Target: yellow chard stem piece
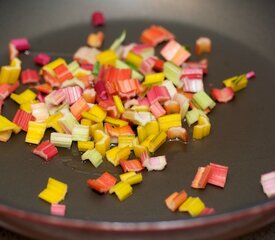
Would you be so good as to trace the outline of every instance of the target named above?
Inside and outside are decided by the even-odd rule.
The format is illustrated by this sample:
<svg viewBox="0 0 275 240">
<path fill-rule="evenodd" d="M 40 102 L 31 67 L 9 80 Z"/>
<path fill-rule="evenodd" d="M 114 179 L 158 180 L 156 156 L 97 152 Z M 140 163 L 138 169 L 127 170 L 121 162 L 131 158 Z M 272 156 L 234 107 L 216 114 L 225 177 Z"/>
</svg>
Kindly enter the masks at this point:
<svg viewBox="0 0 275 240">
<path fill-rule="evenodd" d="M 64 131 L 62 127 L 61 126 L 58 121 L 63 115 L 61 113 L 57 113 L 52 115 L 44 122 L 47 124 L 47 128 L 53 128 L 56 132 L 60 133 L 64 133 Z"/>
<path fill-rule="evenodd" d="M 64 183 L 53 178 L 49 178 L 48 181 L 47 187 L 43 191 L 39 193 L 38 197 L 49 203 L 54 204 L 58 203 L 64 199 L 67 192 L 68 188 L 67 184 Z"/>
<path fill-rule="evenodd" d="M 116 107 L 119 113 L 123 113 L 125 110 L 125 109 L 120 97 L 118 95 L 114 95 L 116 96 L 113 96 L 113 99 Z"/>
<path fill-rule="evenodd" d="M 42 123 L 31 121 L 30 121 L 28 125 L 28 129 L 27 134 L 25 140 L 25 142 L 29 143 L 38 144 L 39 144 L 43 137 L 46 129 L 47 125 L 46 123 Z"/>
<path fill-rule="evenodd" d="M 110 124 L 116 127 L 120 127 L 127 126 L 128 124 L 128 122 L 123 120 L 114 118 L 108 116 L 105 118 L 105 122 L 107 123 L 111 123 Z"/>
<path fill-rule="evenodd" d="M 181 119 L 181 115 L 179 114 L 170 114 L 158 118 L 158 121 L 160 130 L 167 131 L 169 128 L 174 127 L 180 127 L 182 126 Z"/>
<path fill-rule="evenodd" d="M 135 136 L 133 135 L 119 135 L 118 138 L 118 146 L 121 147 L 129 146 L 132 151 L 133 149 L 133 141 L 135 138 Z"/>
<path fill-rule="evenodd" d="M 4 83 L 13 84 L 17 82 L 18 81 L 21 70 L 21 62 L 18 58 L 14 58 L 11 62 L 9 66 L 3 66 L 1 67 L 0 76 L 0 84 Z"/>
<path fill-rule="evenodd" d="M 83 152 L 94 148 L 94 141 L 79 141 L 77 142 L 78 150 L 81 152 Z"/>
<path fill-rule="evenodd" d="M 193 217 L 197 216 L 202 212 L 205 207 L 205 204 L 201 201 L 199 197 L 188 197 L 188 199 L 179 207 L 179 211 L 182 212 L 187 212 Z"/>
<path fill-rule="evenodd" d="M 145 77 L 145 79 L 143 83 L 142 84 L 142 85 L 147 86 L 159 85 L 163 82 L 165 77 L 163 72 L 159 72 L 161 73 L 146 74 Z"/>
<path fill-rule="evenodd" d="M 167 136 L 167 134 L 163 131 L 161 131 L 149 144 L 149 150 L 150 152 L 154 152 L 164 143 L 165 143 Z"/>
<path fill-rule="evenodd" d="M 111 149 L 106 152 L 106 156 L 107 160 L 115 166 L 118 166 L 121 159 L 125 160 L 128 159 L 131 152 L 130 148 L 127 146 L 126 146 L 122 148 L 117 146 Z"/>
<path fill-rule="evenodd" d="M 127 198 L 131 195 L 132 195 L 133 191 L 133 189 L 129 183 L 127 182 L 120 182 L 118 183 L 114 186 L 111 188 L 109 192 L 111 193 L 115 193 L 119 199 L 121 201 L 125 200 Z"/>
<path fill-rule="evenodd" d="M 98 122 L 103 122 L 103 121 L 106 117 L 107 116 L 107 112 L 102 109 L 97 105 L 96 104 L 91 107 L 91 109 L 87 112 L 82 112 L 81 115 L 82 117 L 92 120 L 94 122 L 100 123 Z"/>
<path fill-rule="evenodd" d="M 105 156 L 106 152 L 106 151 L 110 149 L 110 136 L 106 134 L 101 130 L 96 130 L 94 134 L 95 148 L 102 156 Z"/>
<path fill-rule="evenodd" d="M 198 123 L 193 129 L 193 138 L 196 139 L 201 139 L 209 135 L 210 134 L 211 126 L 210 122 L 209 121 L 206 117 L 200 116 L 198 122 Z"/>
<path fill-rule="evenodd" d="M 100 130 L 103 131 L 104 129 L 103 124 L 101 121 L 100 123 L 92 124 L 90 127 L 90 137 L 93 137 L 94 139 L 94 135 L 96 130 Z"/>
<path fill-rule="evenodd" d="M 111 50 L 106 50 L 100 53 L 96 56 L 96 60 L 101 64 L 99 65 L 110 65 L 115 66 L 115 64 L 117 57 L 115 51 Z"/>
<path fill-rule="evenodd" d="M 12 130 L 13 132 L 17 134 L 18 133 L 22 130 L 21 129 L 19 126 L 12 122 L 8 119 L 5 117 L 1 115 L 0 116 L 0 132 Z"/>
</svg>

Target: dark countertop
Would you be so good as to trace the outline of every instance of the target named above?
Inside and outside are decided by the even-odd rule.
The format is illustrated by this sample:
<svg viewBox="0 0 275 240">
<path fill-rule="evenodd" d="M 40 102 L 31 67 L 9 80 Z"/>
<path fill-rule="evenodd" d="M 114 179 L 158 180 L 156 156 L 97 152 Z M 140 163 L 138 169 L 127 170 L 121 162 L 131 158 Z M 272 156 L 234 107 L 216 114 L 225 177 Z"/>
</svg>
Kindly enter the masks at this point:
<svg viewBox="0 0 275 240">
<path fill-rule="evenodd" d="M 235 240 L 271 240 L 275 239 L 275 223 L 273 223 L 259 230 L 252 233 L 250 233 Z M 34 240 L 18 234 L 2 228 L 0 228 L 0 239 L 3 240 Z"/>
</svg>

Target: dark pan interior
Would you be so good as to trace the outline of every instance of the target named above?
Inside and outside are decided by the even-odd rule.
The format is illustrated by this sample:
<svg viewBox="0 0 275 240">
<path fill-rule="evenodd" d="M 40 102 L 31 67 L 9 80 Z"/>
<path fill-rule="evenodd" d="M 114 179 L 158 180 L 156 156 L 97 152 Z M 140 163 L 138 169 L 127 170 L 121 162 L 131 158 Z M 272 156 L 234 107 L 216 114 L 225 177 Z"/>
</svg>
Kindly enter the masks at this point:
<svg viewBox="0 0 275 240">
<path fill-rule="evenodd" d="M 91 164 L 81 162 L 80 156 L 74 144 L 71 150 L 59 149 L 59 155 L 53 161 L 46 163 L 30 152 L 35 147 L 24 142 L 25 134 L 21 133 L 12 137 L 8 144 L 0 143 L 1 158 L 0 163 L 0 203 L 12 207 L 36 213 L 49 215 L 49 205 L 37 198 L 38 193 L 46 186 L 48 177 L 53 177 L 69 184 L 69 191 L 64 203 L 67 207 L 66 217 L 88 220 L 105 221 L 133 222 L 171 220 L 189 218 L 186 214 L 168 212 L 163 200 L 172 192 L 184 189 L 192 196 L 198 196 L 205 202 L 207 206 L 215 208 L 217 214 L 230 212 L 272 201 L 265 196 L 259 183 L 261 174 L 274 170 L 274 142 L 275 130 L 273 126 L 274 118 L 274 94 L 275 84 L 274 63 L 268 55 L 262 54 L 264 50 L 254 48 L 244 43 L 219 32 L 187 23 L 169 20 L 162 20 L 161 16 L 155 15 L 149 19 L 143 20 L 138 17 L 127 20 L 123 17 L 107 22 L 106 26 L 99 29 L 105 32 L 106 40 L 104 44 L 104 49 L 111 45 L 112 40 L 120 34 L 123 29 L 127 30 L 127 43 L 138 41 L 141 31 L 152 24 L 159 24 L 165 26 L 175 34 L 178 41 L 193 48 L 196 38 L 204 35 L 210 37 L 213 43 L 213 52 L 209 55 L 205 55 L 209 60 L 209 73 L 205 80 L 206 91 L 213 86 L 222 87 L 222 80 L 235 75 L 254 70 L 257 75 L 256 79 L 250 80 L 247 89 L 237 93 L 235 100 L 227 104 L 218 104 L 210 116 L 212 127 L 211 135 L 200 141 L 190 140 L 187 145 L 180 142 L 167 142 L 157 151 L 155 155 L 166 155 L 168 162 L 167 168 L 160 172 L 144 172 L 144 181 L 139 185 L 134 187 L 134 195 L 122 203 L 114 196 L 106 195 L 102 196 L 90 190 L 86 185 L 86 179 L 96 177 L 106 170 L 117 176 L 121 173 L 121 168 L 115 168 L 106 161 L 96 170 Z M 79 47 L 85 44 L 87 35 L 95 30 L 88 21 L 63 27 L 29 38 L 32 46 L 29 55 L 20 55 L 24 68 L 28 67 L 33 68 L 32 57 L 36 52 L 47 52 L 54 57 L 61 56 L 71 61 L 71 54 Z M 203 191 L 191 189 L 190 184 L 198 167 L 208 164 L 212 162 L 229 166 L 229 176 L 224 190 L 210 185 Z M 9 100 L 5 104 L 3 112 L 6 117 L 12 118 L 17 108 L 16 104 Z M 0 60 L 1 65 L 7 63 L 8 57 L 6 49 Z M 17 37 L 16 32 L 11 30 L 7 33 L 10 38 Z M 45 140 L 50 135 L 48 130 Z M 192 132 L 189 127 L 190 137 Z"/>
</svg>

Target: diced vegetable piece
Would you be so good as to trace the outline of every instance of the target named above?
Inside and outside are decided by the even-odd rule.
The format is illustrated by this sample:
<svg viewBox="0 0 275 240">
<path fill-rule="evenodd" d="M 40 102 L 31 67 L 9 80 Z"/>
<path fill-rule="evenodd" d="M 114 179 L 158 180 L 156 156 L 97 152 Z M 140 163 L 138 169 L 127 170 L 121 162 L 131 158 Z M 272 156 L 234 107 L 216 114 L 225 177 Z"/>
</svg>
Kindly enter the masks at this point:
<svg viewBox="0 0 275 240">
<path fill-rule="evenodd" d="M 133 171 L 129 171 L 129 172 L 124 173 L 120 175 L 121 182 L 122 181 L 127 182 L 131 185 L 137 184 L 141 182 L 142 182 L 143 178 L 142 179 L 142 174 L 140 173 L 137 174 L 137 173 Z"/>
<path fill-rule="evenodd" d="M 158 121 L 160 129 L 161 130 L 165 131 L 172 127 L 180 127 L 182 126 L 181 119 L 181 115 L 179 114 L 171 114 L 163 116 L 159 118 L 158 117 Z"/>
<path fill-rule="evenodd" d="M 65 94 L 65 98 L 66 102 L 70 105 L 74 103 L 81 97 L 82 93 L 82 88 L 78 86 L 70 86 L 72 87 L 67 87 L 63 89 L 63 90 Z"/>
<path fill-rule="evenodd" d="M 69 110 L 65 109 L 64 109 L 60 111 L 63 115 L 62 117 L 58 119 L 58 122 L 62 128 L 65 133 L 70 134 L 71 134 L 74 127 L 74 126 L 78 124 L 78 122 Z"/>
<path fill-rule="evenodd" d="M 234 96 L 234 92 L 232 88 L 230 87 L 226 87 L 222 89 L 213 88 L 211 91 L 211 95 L 213 99 L 218 101 L 219 102 L 226 103 L 232 100 Z"/>
<path fill-rule="evenodd" d="M 172 127 L 167 130 L 167 138 L 170 139 L 179 139 L 185 142 L 188 142 L 188 134 L 185 128 L 181 127 Z"/>
<path fill-rule="evenodd" d="M 88 141 L 89 139 L 89 126 L 82 125 L 76 124 L 73 126 L 72 133 L 72 137 L 73 141 Z"/>
<path fill-rule="evenodd" d="M 103 121 L 106 117 L 107 115 L 106 111 L 105 111 L 97 105 L 93 105 L 93 107 L 87 112 L 82 112 L 82 117 L 84 117 L 98 123 Z"/>
<path fill-rule="evenodd" d="M 108 172 L 104 172 L 99 178 L 95 179 L 88 179 L 87 181 L 87 185 L 92 189 L 100 193 L 107 193 L 110 189 L 111 188 L 116 184 L 117 179 L 109 173 Z"/>
<path fill-rule="evenodd" d="M 106 152 L 106 156 L 107 160 L 113 164 L 114 166 L 118 166 L 121 159 L 128 159 L 131 152 L 130 147 L 128 146 L 126 146 L 122 148 L 120 147 L 114 147 L 109 150 Z"/>
<path fill-rule="evenodd" d="M 246 74 L 241 75 L 237 76 L 224 80 L 223 82 L 226 87 L 231 87 L 234 91 L 235 92 L 236 92 L 245 88 L 246 88 L 247 84 L 248 84 L 248 80 L 247 79 Z"/>
<path fill-rule="evenodd" d="M 168 208 L 172 211 L 174 212 L 178 209 L 180 205 L 184 203 L 184 200 L 185 202 L 187 198 L 187 194 L 184 190 L 180 192 L 181 193 L 175 192 L 173 193 L 166 198 L 165 203 Z"/>
<path fill-rule="evenodd" d="M 39 53 L 38 55 L 34 57 L 34 62 L 39 65 L 43 66 L 49 63 L 51 59 L 52 58 L 48 55 L 44 53 Z"/>
<path fill-rule="evenodd" d="M 140 66 L 138 70 L 143 74 L 145 75 L 147 74 L 151 74 L 153 73 L 153 69 L 155 65 L 155 61 L 154 57 L 147 57 L 146 59 L 144 56 Z M 136 52 L 133 53 L 137 54 Z"/>
<path fill-rule="evenodd" d="M 190 126 L 194 123 L 197 122 L 200 116 L 200 111 L 198 109 L 194 108 L 193 109 L 187 112 L 186 115 L 186 119 L 189 126 Z"/>
<path fill-rule="evenodd" d="M 100 31 L 101 32 L 93 33 L 89 34 L 87 41 L 87 43 L 90 47 L 94 47 L 99 48 L 102 46 L 104 39 L 104 33 Z"/>
<path fill-rule="evenodd" d="M 54 77 L 55 77 L 55 74 L 54 70 L 55 68 L 61 65 L 66 65 L 66 61 L 62 58 L 59 58 L 55 59 L 56 60 L 50 62 L 42 67 L 42 69 L 43 73 L 47 73 L 49 76 Z M 45 75 L 44 76 L 45 78 Z"/>
<path fill-rule="evenodd" d="M 142 57 L 145 61 L 145 59 L 150 59 L 155 58 L 155 50 L 151 45 L 147 44 L 135 44 L 131 50 L 136 54 L 142 56 Z"/>
<path fill-rule="evenodd" d="M 104 121 L 105 121 L 105 122 L 117 127 L 126 127 L 128 124 L 128 122 L 120 119 L 117 119 L 110 117 L 107 116 Z"/>
<path fill-rule="evenodd" d="M 215 212 L 214 208 L 206 208 L 208 207 L 204 208 L 202 212 L 201 211 L 200 216 L 207 215 L 209 215 L 215 213 Z"/>
<path fill-rule="evenodd" d="M 28 39 L 26 38 L 16 38 L 18 39 L 13 39 L 9 42 L 19 51 L 23 51 L 28 50 L 30 49 L 30 45 Z"/>
<path fill-rule="evenodd" d="M 159 73 L 146 74 L 145 76 L 145 79 L 143 83 L 141 84 L 147 86 L 159 85 L 164 81 L 164 77 L 165 77 L 163 72 L 161 72 Z"/>
<path fill-rule="evenodd" d="M 148 44 L 154 46 L 154 47 L 160 43 L 168 40 L 174 39 L 174 35 L 166 29 L 164 27 L 160 26 L 153 25 L 143 31 L 140 39 L 142 43 Z"/>
<path fill-rule="evenodd" d="M 39 82 L 39 76 L 37 71 L 35 70 L 29 69 L 25 69 L 27 70 L 22 71 L 21 75 L 22 83 L 24 84 L 35 83 Z"/>
<path fill-rule="evenodd" d="M 148 148 L 151 153 L 157 152 L 156 151 L 161 145 L 165 143 L 167 136 L 167 135 L 164 131 L 160 131 L 152 140 L 149 144 L 149 148 Z"/>
<path fill-rule="evenodd" d="M 179 211 L 182 212 L 187 212 L 193 217 L 195 217 L 201 214 L 201 213 L 205 207 L 204 203 L 203 203 L 199 197 L 188 197 L 188 199 L 184 202 L 182 204 L 179 208 Z"/>
<path fill-rule="evenodd" d="M 92 141 L 78 141 L 77 146 L 78 146 L 78 150 L 81 152 L 85 152 L 86 151 L 94 148 L 94 142 Z"/>
<path fill-rule="evenodd" d="M 132 73 L 131 78 L 136 79 L 140 81 L 143 79 L 143 75 L 139 73 L 139 72 L 132 68 L 124 62 L 118 59 L 116 59 L 116 61 L 115 65 L 117 68 L 124 69 L 131 69 Z"/>
<path fill-rule="evenodd" d="M 31 104 L 32 111 L 32 115 L 34 116 L 36 122 L 45 122 L 46 119 L 48 119 L 49 115 L 47 108 L 45 103 L 33 103 L 35 104 Z"/>
<path fill-rule="evenodd" d="M 208 183 L 224 188 L 226 182 L 228 171 L 228 167 L 226 166 L 210 163 L 210 167 L 211 167 L 210 173 L 208 179 Z"/>
<path fill-rule="evenodd" d="M 50 138 L 50 142 L 56 146 L 57 147 L 69 148 L 69 149 L 71 148 L 72 140 L 72 135 L 68 134 L 59 133 L 53 132 L 52 134 L 51 132 Z"/>
<path fill-rule="evenodd" d="M 1 115 L 0 116 L 0 132 L 11 130 L 15 133 L 19 133 L 21 130 L 21 128 L 16 124 L 12 122 L 5 117 Z"/>
<path fill-rule="evenodd" d="M 50 84 L 46 83 L 42 83 L 44 84 L 37 85 L 34 87 L 37 91 L 47 94 L 51 93 L 52 92 L 52 88 Z"/>
<path fill-rule="evenodd" d="M 163 70 L 165 77 L 173 82 L 176 86 L 180 86 L 181 82 L 180 84 L 181 71 L 182 72 L 181 68 L 176 65 L 175 63 L 168 61 L 166 62 L 165 62 L 163 66 Z"/>
<path fill-rule="evenodd" d="M 64 82 L 65 80 L 72 79 L 73 77 L 72 73 L 70 72 L 68 68 L 65 64 L 60 64 L 62 65 L 59 65 L 52 70 L 55 72 L 56 79 L 57 78 L 60 83 Z"/>
<path fill-rule="evenodd" d="M 94 166 L 95 167 L 97 168 L 100 164 L 102 164 L 103 161 L 102 156 L 96 149 L 90 149 L 88 150 L 84 153 L 81 155 L 81 159 L 84 161 L 85 160 L 89 160 Z"/>
<path fill-rule="evenodd" d="M 212 49 L 211 39 L 210 39 L 206 37 L 201 37 L 196 40 L 195 51 L 196 54 L 199 55 L 203 53 L 210 53 Z"/>
<path fill-rule="evenodd" d="M 26 135 L 25 142 L 29 143 L 38 144 L 39 144 L 43 137 L 46 129 L 46 123 L 35 122 L 33 121 L 29 121 L 28 126 L 27 134 Z"/>
<path fill-rule="evenodd" d="M 151 105 L 157 101 L 161 103 L 162 103 L 170 99 L 170 96 L 168 90 L 163 86 L 154 86 L 150 88 L 150 89 L 147 93 L 147 97 Z"/>
<path fill-rule="evenodd" d="M 174 40 L 170 40 L 164 47 L 161 51 L 160 54 L 168 61 L 170 61 L 179 66 L 184 62 L 191 56 L 190 52 L 189 52 L 177 42 Z"/>
<path fill-rule="evenodd" d="M 116 51 L 118 50 L 125 39 L 126 37 L 126 32 L 125 29 L 117 39 L 115 39 L 115 40 L 110 47 L 111 50 Z"/>
<path fill-rule="evenodd" d="M 94 133 L 95 149 L 103 156 L 105 156 L 107 150 L 108 151 L 110 148 L 110 136 L 103 131 L 101 130 L 96 130 Z"/>
<path fill-rule="evenodd" d="M 109 65 L 114 66 L 116 61 L 117 57 L 116 53 L 113 50 L 109 49 L 111 50 L 106 50 L 96 55 L 96 59 L 100 64 L 101 65 Z"/>
<path fill-rule="evenodd" d="M 33 151 L 33 153 L 43 158 L 47 161 L 51 160 L 54 157 L 58 154 L 58 151 L 56 147 L 47 140 L 38 145 Z"/>
<path fill-rule="evenodd" d="M 216 104 L 204 91 L 200 91 L 198 92 L 193 95 L 192 102 L 200 107 L 200 109 L 204 110 L 208 108 L 212 109 L 213 108 L 214 108 Z"/>
<path fill-rule="evenodd" d="M 162 106 L 158 101 L 155 101 L 152 105 L 151 103 L 150 110 L 155 117 L 158 118 L 166 114 L 166 112 L 164 108 Z"/>
<path fill-rule="evenodd" d="M 17 103 L 20 104 L 29 103 L 33 101 L 36 97 L 36 94 L 30 90 L 28 89 L 19 94 L 12 93 L 10 97 L 13 100 Z"/>
<path fill-rule="evenodd" d="M 71 113 L 72 113 L 77 120 L 80 120 L 81 118 L 81 113 L 85 111 L 89 111 L 89 107 L 86 101 L 83 97 L 80 97 L 70 108 Z"/>
<path fill-rule="evenodd" d="M 28 128 L 28 123 L 33 120 L 33 117 L 31 113 L 28 113 L 22 110 L 18 109 L 13 119 L 13 122 L 19 126 L 23 131 L 27 132 Z"/>
<path fill-rule="evenodd" d="M 167 100 L 166 102 L 165 100 L 164 107 L 164 108 L 167 114 L 172 114 L 181 112 L 180 111 L 180 105 L 177 101 L 171 100 Z"/>
<path fill-rule="evenodd" d="M 12 130 L 8 130 L 4 131 L 1 131 L 0 134 L 0 142 L 7 142 L 10 138 L 12 134 Z"/>
<path fill-rule="evenodd" d="M 246 73 L 246 78 L 248 79 L 255 78 L 256 77 L 256 73 L 253 71 L 249 71 L 251 72 Z"/>
<path fill-rule="evenodd" d="M 18 81 L 21 70 L 21 61 L 17 58 L 13 58 L 10 65 L 8 66 L 3 66 L 1 67 L 0 76 L 0 84 L 6 83 L 10 84 L 14 84 Z"/>
<path fill-rule="evenodd" d="M 144 169 L 143 168 L 143 167 L 140 161 L 136 159 L 132 160 L 120 160 L 119 162 L 124 172 L 135 171 L 133 172 L 138 172 Z"/>
<path fill-rule="evenodd" d="M 61 204 L 51 204 L 51 214 L 57 216 L 65 216 L 66 206 L 67 205 Z"/>
<path fill-rule="evenodd" d="M 142 57 L 136 54 L 131 51 L 130 50 L 125 59 L 125 61 L 128 63 L 132 65 L 138 69 L 141 65 L 142 61 Z"/>
<path fill-rule="evenodd" d="M 93 70 L 93 74 L 97 69 L 98 71 L 99 65 L 96 64 L 96 57 L 100 52 L 98 49 L 94 48 L 92 48 L 84 46 L 85 47 L 80 47 L 75 53 L 73 57 L 73 59 L 77 61 L 80 64 L 95 64 L 95 66 Z M 96 75 L 95 73 L 94 75 Z"/>
<path fill-rule="evenodd" d="M 68 188 L 67 184 L 50 177 L 48 180 L 48 183 L 46 189 L 39 193 L 38 197 L 47 202 L 51 204 L 56 204 L 63 200 L 64 200 L 65 196 L 67 192 Z"/>
<path fill-rule="evenodd" d="M 166 87 L 167 90 L 171 98 L 172 98 L 176 95 L 174 94 L 177 94 L 177 90 L 172 81 L 170 80 L 167 80 L 163 81 L 162 85 L 160 85 Z"/>
<path fill-rule="evenodd" d="M 264 193 L 270 198 L 274 196 L 275 196 L 275 171 L 271 171 L 273 172 L 266 173 L 262 175 L 261 174 L 261 179 L 260 181 L 263 188 Z"/>
<path fill-rule="evenodd" d="M 159 171 L 164 169 L 167 164 L 166 157 L 164 156 L 157 156 L 159 157 L 154 157 L 148 158 L 143 161 L 143 166 L 145 166 L 146 167 L 148 171 L 152 171 L 154 170 Z"/>
<path fill-rule="evenodd" d="M 129 146 L 132 151 L 133 148 L 133 141 L 135 137 L 134 135 L 119 135 L 118 138 L 118 146 L 121 147 Z"/>
<path fill-rule="evenodd" d="M 183 82 L 183 90 L 186 92 L 190 92 L 195 93 L 201 91 L 205 90 L 204 89 L 203 80 L 202 82 L 203 73 L 202 69 L 189 69 L 187 68 L 183 70 L 183 73 L 181 77 L 181 81 Z"/>
<path fill-rule="evenodd" d="M 192 182 L 192 188 L 203 189 L 205 188 L 209 178 L 211 170 L 211 166 L 209 165 L 205 166 L 207 167 L 199 167 L 195 176 L 194 180 Z"/>
<path fill-rule="evenodd" d="M 118 183 L 114 186 L 111 188 L 109 192 L 111 193 L 115 193 L 119 199 L 120 201 L 124 201 L 127 198 L 132 195 L 133 191 L 132 187 L 131 186 L 128 182 L 120 182 Z"/>
<path fill-rule="evenodd" d="M 58 121 L 63 115 L 60 113 L 55 113 L 57 114 L 53 114 L 44 122 L 47 124 L 47 128 L 51 128 L 50 127 L 54 129 L 55 131 L 60 133 L 64 133 L 64 131 L 62 127 L 61 126 Z"/>
<path fill-rule="evenodd" d="M 179 103 L 180 107 L 180 112 L 182 120 L 185 117 L 190 105 L 190 103 L 189 99 L 182 94 L 178 93 L 177 93 L 173 96 L 173 100 Z"/>
<path fill-rule="evenodd" d="M 93 26 L 97 27 L 100 26 L 104 25 L 105 23 L 105 18 L 102 12 L 100 11 L 95 11 L 97 12 L 93 12 L 92 15 L 92 20 L 91 18 Z"/>
<path fill-rule="evenodd" d="M 209 121 L 206 117 L 200 116 L 198 120 L 198 124 L 193 128 L 193 138 L 196 139 L 201 139 L 209 135 L 210 133 L 211 125 Z"/>
<path fill-rule="evenodd" d="M 123 113 L 123 118 L 126 119 L 130 120 L 133 123 L 137 125 L 145 126 L 148 123 L 156 119 L 154 117 L 150 112 L 139 112 L 127 110 Z"/>
</svg>

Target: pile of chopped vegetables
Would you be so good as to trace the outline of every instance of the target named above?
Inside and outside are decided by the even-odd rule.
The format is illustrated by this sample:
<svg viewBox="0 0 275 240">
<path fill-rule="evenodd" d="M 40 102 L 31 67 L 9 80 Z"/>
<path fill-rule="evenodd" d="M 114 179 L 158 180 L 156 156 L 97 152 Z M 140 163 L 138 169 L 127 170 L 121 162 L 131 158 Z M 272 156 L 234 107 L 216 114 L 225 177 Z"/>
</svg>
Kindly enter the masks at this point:
<svg viewBox="0 0 275 240">
<path fill-rule="evenodd" d="M 151 156 L 169 139 L 178 139 L 187 143 L 189 138 L 202 139 L 210 135 L 211 125 L 209 115 L 218 102 L 225 103 L 231 101 L 237 92 L 247 86 L 249 78 L 255 77 L 255 72 L 250 72 L 224 80 L 224 88 L 213 88 L 210 94 L 205 92 L 203 78 L 208 72 L 208 62 L 206 58 L 198 62 L 190 62 L 191 52 L 176 40 L 176 36 L 162 26 L 152 25 L 141 33 L 140 42 L 124 45 L 126 30 L 119 36 L 107 50 L 100 49 L 105 37 L 102 31 L 92 33 L 88 36 L 87 45 L 80 47 L 73 56 L 73 61 L 69 63 L 62 58 L 53 59 L 45 53 L 40 53 L 34 58 L 34 62 L 41 67 L 40 71 L 21 68 L 20 53 L 30 49 L 30 42 L 25 38 L 11 40 L 9 45 L 10 55 L 10 65 L 2 66 L 0 74 L 0 113 L 8 96 L 20 106 L 12 120 L 0 114 L 0 141 L 7 142 L 13 133 L 26 132 L 25 142 L 37 145 L 33 152 L 47 161 L 52 160 L 58 153 L 58 148 L 71 148 L 73 142 L 76 142 L 83 161 L 89 160 L 96 169 L 106 160 L 116 167 L 120 166 L 122 170 L 120 181 L 106 171 L 98 179 L 87 179 L 87 186 L 100 193 L 115 193 L 121 202 L 133 194 L 133 185 L 142 182 L 142 170 L 159 171 L 164 169 L 167 164 L 166 156 Z M 213 209 L 207 208 L 199 198 L 187 197 L 186 191 L 172 193 L 165 201 L 169 209 L 189 212 L 193 216 L 212 213 Z M 210 163 L 205 167 L 200 167 L 192 183 L 192 188 L 204 188 L 209 183 L 224 188 L 228 167 Z M 67 191 L 67 185 L 54 179 L 50 178 L 46 189 L 39 194 L 40 198 L 52 204 L 51 211 L 53 215 L 65 215 L 65 205 L 59 204 L 64 198 Z M 212 47 L 211 39 L 202 36 L 195 42 L 195 54 L 210 54 Z M 101 12 L 95 12 L 92 16 L 93 26 L 98 27 L 105 24 L 105 18 Z M 29 88 L 21 92 L 16 91 L 20 84 L 31 84 L 33 91 Z M 188 131 L 182 126 L 185 120 L 191 129 L 192 137 L 188 136 Z M 155 46 L 165 42 L 164 48 L 157 54 Z M 43 140 L 46 131 L 51 131 L 50 139 Z M 135 159 L 129 159 L 130 153 L 134 153 Z"/>
</svg>

